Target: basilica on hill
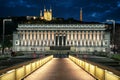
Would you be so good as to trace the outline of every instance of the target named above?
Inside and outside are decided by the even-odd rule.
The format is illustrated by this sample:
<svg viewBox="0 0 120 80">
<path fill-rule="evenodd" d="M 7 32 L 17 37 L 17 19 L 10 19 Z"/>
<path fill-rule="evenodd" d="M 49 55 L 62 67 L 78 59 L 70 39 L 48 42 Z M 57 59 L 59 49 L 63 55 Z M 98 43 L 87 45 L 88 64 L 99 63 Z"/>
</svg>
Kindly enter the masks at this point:
<svg viewBox="0 0 120 80">
<path fill-rule="evenodd" d="M 18 24 L 18 26 L 17 31 L 13 33 L 13 50 L 16 51 L 24 51 L 28 52 L 32 51 L 41 52 L 39 51 L 48 52 L 57 52 L 61 51 L 74 52 L 85 53 L 85 52 L 89 53 L 98 52 L 106 52 L 110 51 L 110 32 L 106 31 L 107 24 L 81 24 L 83 23 L 75 24 L 43 24 L 45 23 L 41 24 L 35 23 L 37 24 L 31 24 L 27 23 L 25 24 Z M 40 13 L 40 19 L 43 19 L 47 21 L 51 21 L 53 18 L 52 13 L 52 9 L 50 8 L 49 10 L 44 7 L 44 11 L 41 10 Z M 82 8 L 80 11 L 80 21 L 82 21 Z"/>
<path fill-rule="evenodd" d="M 49 10 L 44 7 L 44 9 L 43 13 L 41 9 L 40 12 L 40 19 L 43 19 L 47 21 L 51 21 L 52 19 L 52 9 L 50 8 Z"/>
</svg>

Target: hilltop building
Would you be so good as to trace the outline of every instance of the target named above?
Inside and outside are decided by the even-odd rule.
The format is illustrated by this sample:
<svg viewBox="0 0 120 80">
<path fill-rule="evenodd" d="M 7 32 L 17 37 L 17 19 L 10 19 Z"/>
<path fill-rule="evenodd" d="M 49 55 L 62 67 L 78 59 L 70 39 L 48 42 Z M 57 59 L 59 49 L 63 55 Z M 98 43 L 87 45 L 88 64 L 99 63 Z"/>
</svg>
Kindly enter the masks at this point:
<svg viewBox="0 0 120 80">
<path fill-rule="evenodd" d="M 40 12 L 40 19 L 43 19 L 47 21 L 51 21 L 52 19 L 52 9 L 50 8 L 49 10 L 44 7 L 44 9 L 43 13 L 41 9 Z"/>
</svg>

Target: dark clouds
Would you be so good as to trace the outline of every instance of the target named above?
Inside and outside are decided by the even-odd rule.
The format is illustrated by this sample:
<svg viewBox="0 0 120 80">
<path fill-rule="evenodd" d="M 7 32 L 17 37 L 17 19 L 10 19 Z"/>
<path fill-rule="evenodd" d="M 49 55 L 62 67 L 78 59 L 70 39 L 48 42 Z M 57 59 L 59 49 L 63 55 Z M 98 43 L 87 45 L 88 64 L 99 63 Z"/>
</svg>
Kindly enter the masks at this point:
<svg viewBox="0 0 120 80">
<path fill-rule="evenodd" d="M 50 7 L 51 6 L 53 10 L 53 16 L 55 17 L 72 18 L 72 17 L 78 20 L 79 20 L 79 16 L 80 8 L 83 8 L 83 20 L 86 21 L 98 21 L 102 22 L 106 20 L 107 19 L 115 19 L 116 21 L 120 21 L 120 14 L 119 16 L 120 12 L 120 0 L 0 0 L 0 16 L 23 16 L 32 15 L 39 16 L 40 9 L 42 9 L 43 11 L 44 5 L 49 9 Z"/>
</svg>

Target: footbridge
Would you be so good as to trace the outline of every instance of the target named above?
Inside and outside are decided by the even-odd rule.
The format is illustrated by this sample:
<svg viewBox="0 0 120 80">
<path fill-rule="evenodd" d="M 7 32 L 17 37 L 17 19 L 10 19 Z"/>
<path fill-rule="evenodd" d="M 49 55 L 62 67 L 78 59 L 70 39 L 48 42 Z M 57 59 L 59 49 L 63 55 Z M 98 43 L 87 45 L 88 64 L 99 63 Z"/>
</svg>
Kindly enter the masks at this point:
<svg viewBox="0 0 120 80">
<path fill-rule="evenodd" d="M 51 55 L 41 59 L 36 59 L 25 63 L 19 64 L 21 65 L 14 66 L 8 69 L 2 70 L 0 72 L 0 80 L 120 80 L 120 75 L 119 71 L 113 71 L 110 69 L 106 67 L 93 63 L 89 61 L 83 60 L 70 55 L 67 56 L 69 57 L 61 58 L 56 58 L 52 56 L 54 55 Z"/>
</svg>

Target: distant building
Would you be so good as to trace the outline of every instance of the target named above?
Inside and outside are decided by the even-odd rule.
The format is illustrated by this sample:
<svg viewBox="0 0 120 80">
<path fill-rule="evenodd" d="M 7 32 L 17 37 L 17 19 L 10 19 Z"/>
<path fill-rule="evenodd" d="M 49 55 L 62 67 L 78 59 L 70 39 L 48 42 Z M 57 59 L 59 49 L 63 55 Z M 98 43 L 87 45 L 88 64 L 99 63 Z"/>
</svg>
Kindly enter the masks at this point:
<svg viewBox="0 0 120 80">
<path fill-rule="evenodd" d="M 38 18 L 35 16 L 26 16 L 26 19 L 29 20 L 34 19 L 34 20 Z"/>
<path fill-rule="evenodd" d="M 52 19 L 52 9 L 50 8 L 49 10 L 44 7 L 44 11 L 43 13 L 41 9 L 40 12 L 40 19 L 45 19 L 47 21 L 51 21 Z"/>
<path fill-rule="evenodd" d="M 104 28 L 108 25 L 102 24 L 19 24 L 17 30 L 17 32 L 13 33 L 13 47 L 14 51 L 49 51 L 66 50 L 70 51 L 87 52 L 93 52 L 97 51 L 98 52 L 108 52 L 110 49 L 110 32 L 105 32 L 106 28 Z"/>
</svg>

